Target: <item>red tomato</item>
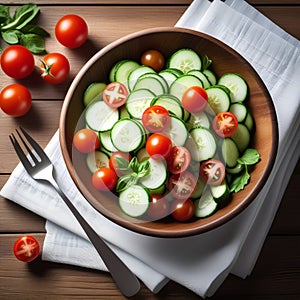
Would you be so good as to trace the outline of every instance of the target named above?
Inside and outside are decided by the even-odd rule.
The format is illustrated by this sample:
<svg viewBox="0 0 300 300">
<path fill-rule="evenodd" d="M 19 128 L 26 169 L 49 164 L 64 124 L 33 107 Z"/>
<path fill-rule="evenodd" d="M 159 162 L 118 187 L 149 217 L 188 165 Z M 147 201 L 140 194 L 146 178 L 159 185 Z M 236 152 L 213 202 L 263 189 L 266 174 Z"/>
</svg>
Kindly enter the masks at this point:
<svg viewBox="0 0 300 300">
<path fill-rule="evenodd" d="M 141 57 L 141 64 L 144 65 L 149 66 L 155 70 L 157 72 L 161 71 L 163 68 L 165 64 L 165 60 L 163 54 L 156 50 L 148 50 L 144 52 Z"/>
<path fill-rule="evenodd" d="M 188 149 L 182 146 L 173 146 L 169 157 L 167 162 L 168 168 L 169 171 L 174 174 L 178 174 L 186 170 L 189 166 L 191 161 L 191 157 L 190 153 Z"/>
<path fill-rule="evenodd" d="M 144 112 L 142 116 L 142 120 L 143 124 L 148 131 L 151 132 L 161 132 L 167 128 L 169 126 L 170 122 L 170 116 L 168 110 L 163 107 L 158 105 L 154 105 L 147 108 Z"/>
<path fill-rule="evenodd" d="M 183 200 L 177 199 L 172 203 L 172 207 L 171 209 L 172 213 L 172 217 L 178 221 L 184 222 L 189 220 L 193 217 L 195 209 L 193 201 L 190 199 Z"/>
<path fill-rule="evenodd" d="M 35 65 L 34 58 L 32 54 L 26 47 L 19 45 L 12 45 L 7 48 L 2 52 L 1 57 L 1 66 L 4 72 L 9 76 L 16 79 L 20 79 L 24 78 L 28 76 L 33 72 Z"/>
<path fill-rule="evenodd" d="M 211 159 L 201 163 L 200 166 L 199 174 L 201 179 L 208 184 L 212 186 L 216 186 L 220 185 L 223 181 L 225 177 L 225 168 L 224 164 L 220 161 L 216 159 Z"/>
<path fill-rule="evenodd" d="M 57 39 L 60 43 L 66 47 L 71 48 L 77 48 L 84 44 L 87 39 L 88 35 L 88 28 L 87 24 L 83 18 L 77 15 L 71 14 L 62 17 L 57 23 L 55 27 L 55 34 Z"/>
<path fill-rule="evenodd" d="M 170 176 L 168 183 L 168 188 L 172 195 L 176 198 L 181 200 L 185 200 L 189 198 L 192 194 L 194 191 L 196 187 L 197 181 L 193 174 L 188 171 L 185 171 L 179 174 L 174 174 Z"/>
<path fill-rule="evenodd" d="M 83 128 L 75 133 L 73 140 L 74 145 L 77 150 L 83 153 L 89 153 L 100 147 L 100 142 L 98 137 L 96 133 L 92 130 L 87 128 Z"/>
<path fill-rule="evenodd" d="M 103 93 L 103 99 L 107 105 L 113 108 L 116 108 L 121 106 L 126 102 L 128 95 L 128 91 L 126 87 L 126 86 L 121 83 L 117 82 L 113 82 L 109 84 L 108 84 L 104 90 Z"/>
<path fill-rule="evenodd" d="M 38 242 L 34 237 L 30 236 L 23 236 L 16 240 L 15 244 L 14 245 L 14 254 L 18 260 L 25 262 L 29 262 L 32 261 L 37 258 L 40 252 L 40 246 Z"/>
<path fill-rule="evenodd" d="M 192 113 L 200 112 L 204 110 L 207 104 L 208 100 L 208 96 L 206 90 L 199 86 L 192 86 L 185 91 L 182 97 L 182 104 L 183 108 Z"/>
<path fill-rule="evenodd" d="M 172 143 L 169 137 L 163 134 L 159 133 L 153 133 L 148 139 L 146 143 L 146 150 L 149 155 L 150 156 L 156 159 L 160 159 L 163 158 L 167 159 L 171 152 L 172 148 Z"/>
<path fill-rule="evenodd" d="M 66 80 L 69 74 L 70 70 L 70 65 L 68 59 L 63 55 L 59 53 L 50 53 L 45 56 L 40 66 L 40 73 L 42 78 L 47 82 L 53 84 L 57 84 L 61 83 Z"/>
<path fill-rule="evenodd" d="M 0 106 L 3 111 L 7 114 L 16 117 L 22 116 L 26 114 L 29 110 L 31 106 L 32 102 L 32 98 L 30 93 L 28 89 L 24 86 L 20 84 L 12 84 L 7 86 L 1 91 L 0 96 Z"/>
<path fill-rule="evenodd" d="M 93 185 L 97 190 L 104 191 L 109 191 L 113 190 L 116 186 L 118 181 L 118 178 L 114 170 L 110 168 L 104 167 L 103 167 L 96 170 L 92 177 L 92 181 Z"/>
<path fill-rule="evenodd" d="M 168 199 L 163 195 L 159 194 L 153 194 L 151 195 L 150 196 L 150 203 L 149 207 L 147 211 L 147 215 L 154 221 L 154 220 L 158 220 L 163 218 L 170 214 L 170 207 Z"/>
<path fill-rule="evenodd" d="M 212 125 L 215 132 L 215 133 L 221 137 L 225 137 L 226 138 L 231 136 L 235 133 L 238 128 L 238 121 L 236 117 L 233 113 L 229 112 L 221 112 L 217 114 L 213 120 Z"/>
<path fill-rule="evenodd" d="M 113 152 L 109 160 L 109 167 L 115 171 L 118 176 L 121 176 L 126 174 L 125 172 L 121 170 L 121 169 L 125 167 L 126 168 L 131 159 L 131 155 L 128 153 L 117 151 L 115 152 Z"/>
</svg>

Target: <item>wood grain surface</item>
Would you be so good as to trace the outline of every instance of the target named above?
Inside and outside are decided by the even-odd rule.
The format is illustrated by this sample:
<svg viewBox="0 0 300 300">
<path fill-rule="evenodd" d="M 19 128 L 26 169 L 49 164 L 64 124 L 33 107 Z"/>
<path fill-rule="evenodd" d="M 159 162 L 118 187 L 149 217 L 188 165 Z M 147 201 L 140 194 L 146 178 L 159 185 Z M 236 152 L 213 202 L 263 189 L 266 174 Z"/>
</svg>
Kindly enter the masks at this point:
<svg viewBox="0 0 300 300">
<path fill-rule="evenodd" d="M 58 86 L 49 86 L 44 83 L 36 72 L 20 82 L 29 87 L 33 96 L 33 107 L 25 117 L 11 118 L 0 111 L 0 188 L 4 185 L 18 161 L 7 135 L 20 125 L 29 130 L 41 145 L 45 146 L 58 128 L 60 112 L 65 94 L 72 79 L 88 59 L 101 48 L 120 37 L 142 29 L 161 26 L 173 26 L 192 1 L 186 0 L 144 0 L 120 0 L 116 1 L 100 0 L 75 0 L 71 2 L 65 0 L 43 1 L 32 1 L 40 6 L 39 24 L 51 33 L 51 38 L 46 39 L 47 52 L 58 51 L 64 53 L 69 58 L 71 65 L 71 75 L 68 81 Z M 5 199 L 0 197 L 0 299 L 125 299 L 116 288 L 109 274 L 71 266 L 46 262 L 39 259 L 29 264 L 22 263 L 16 260 L 12 251 L 14 241 L 21 235 L 29 233 L 37 237 L 42 245 L 45 236 L 44 219 Z M 295 300 L 300 298 L 300 225 L 299 218 L 300 204 L 299 200 L 300 164 L 298 163 L 286 191 L 273 224 L 252 274 L 244 280 L 230 275 L 211 299 L 216 300 L 222 299 Z M 299 24 L 300 0 L 253 0 L 248 2 L 252 4 L 260 11 L 298 39 L 300 38 L 300 28 Z M 80 14 L 88 22 L 90 33 L 87 43 L 79 49 L 71 50 L 59 45 L 54 36 L 54 26 L 58 19 L 66 13 Z M 162 299 L 173 300 L 200 299 L 195 294 L 171 281 L 160 293 L 154 295 L 143 285 L 140 293 L 132 299 Z M 0 71 L 0 88 L 14 82 Z M 19 5 L 28 2 L 23 0 L 13 1 L 5 0 L 1 3 L 12 5 L 12 10 Z M 37 64 L 41 56 L 35 56 Z"/>
</svg>

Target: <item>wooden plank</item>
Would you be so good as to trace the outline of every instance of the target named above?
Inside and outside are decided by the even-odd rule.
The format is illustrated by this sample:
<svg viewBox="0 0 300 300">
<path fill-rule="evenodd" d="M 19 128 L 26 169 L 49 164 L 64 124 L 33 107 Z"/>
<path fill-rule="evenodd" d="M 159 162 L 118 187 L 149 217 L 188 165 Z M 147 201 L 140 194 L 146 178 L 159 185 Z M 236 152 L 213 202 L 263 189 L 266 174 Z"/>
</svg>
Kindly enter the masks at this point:
<svg viewBox="0 0 300 300">
<path fill-rule="evenodd" d="M 116 288 L 110 276 L 104 272 L 94 271 L 76 267 L 51 263 L 38 260 L 28 264 L 17 261 L 12 252 L 12 246 L 18 235 L 2 235 L 0 237 L 0 283 L 0 294 L 3 299 L 15 299 L 25 294 L 24 299 L 40 299 L 41 295 L 46 299 L 62 298 L 67 299 L 115 299 L 125 299 Z M 268 238 L 253 272 L 251 276 L 244 280 L 231 275 L 225 281 L 212 300 L 227 299 L 250 299 L 295 300 L 294 296 L 300 294 L 299 282 L 300 278 L 300 236 L 292 237 L 274 237 Z M 158 295 L 154 295 L 142 285 L 142 289 L 136 299 L 161 299 L 172 300 L 200 299 L 194 293 L 172 282 L 167 285 Z M 33 234 L 43 245 L 44 234 Z"/>
</svg>

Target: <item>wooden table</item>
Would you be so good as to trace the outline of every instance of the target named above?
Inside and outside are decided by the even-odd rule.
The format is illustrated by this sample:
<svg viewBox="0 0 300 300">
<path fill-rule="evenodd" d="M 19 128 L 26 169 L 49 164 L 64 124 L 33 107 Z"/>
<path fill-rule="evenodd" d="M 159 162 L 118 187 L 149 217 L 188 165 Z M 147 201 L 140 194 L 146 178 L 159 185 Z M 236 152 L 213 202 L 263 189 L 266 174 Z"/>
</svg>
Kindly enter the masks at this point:
<svg viewBox="0 0 300 300">
<path fill-rule="evenodd" d="M 36 72 L 26 79 L 19 81 L 30 89 L 33 97 L 32 109 L 25 117 L 13 118 L 0 112 L 0 188 L 4 185 L 18 161 L 8 138 L 9 133 L 20 125 L 29 130 L 41 145 L 45 146 L 58 127 L 60 112 L 64 97 L 70 83 L 80 68 L 95 52 L 114 40 L 125 35 L 145 28 L 161 26 L 173 26 L 191 2 L 190 0 L 143 0 L 87 0 L 73 0 L 72 4 L 66 0 L 40 1 L 33 1 L 40 6 L 39 24 L 51 33 L 51 38 L 47 38 L 46 47 L 48 52 L 59 51 L 63 53 L 69 58 L 71 65 L 71 75 L 68 81 L 58 86 L 51 86 L 44 83 Z M 46 262 L 38 260 L 28 264 L 17 261 L 12 252 L 13 243 L 20 235 L 27 234 L 35 235 L 42 245 L 45 234 L 44 219 L 5 199 L 0 198 L 0 299 L 124 299 L 108 274 L 76 267 Z M 300 299 L 300 228 L 299 215 L 300 207 L 299 196 L 300 168 L 299 163 L 291 179 L 274 222 L 267 238 L 252 275 L 245 280 L 232 276 L 227 279 L 212 299 L 272 299 L 293 300 Z M 300 39 L 300 28 L 299 24 L 300 0 L 251 0 L 250 3 L 296 38 Z M 79 49 L 71 50 L 59 45 L 54 36 L 54 26 L 58 19 L 66 13 L 80 14 L 89 24 L 89 41 Z M 143 286 L 136 299 L 199 299 L 197 295 L 171 281 L 159 294 L 154 295 Z M 1 88 L 13 82 L 1 71 L 0 76 Z M 16 6 L 27 2 L 23 0 L 12 1 L 4 0 L 2 4 L 10 4 L 13 11 Z M 38 65 L 40 57 L 34 56 Z"/>
</svg>

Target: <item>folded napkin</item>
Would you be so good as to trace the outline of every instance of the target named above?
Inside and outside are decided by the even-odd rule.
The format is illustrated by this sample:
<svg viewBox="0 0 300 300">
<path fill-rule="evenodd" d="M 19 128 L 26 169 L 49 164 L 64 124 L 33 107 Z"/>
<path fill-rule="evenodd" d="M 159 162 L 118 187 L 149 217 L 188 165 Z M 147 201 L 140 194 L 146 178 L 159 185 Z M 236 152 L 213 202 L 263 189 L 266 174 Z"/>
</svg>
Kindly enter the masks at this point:
<svg viewBox="0 0 300 300">
<path fill-rule="evenodd" d="M 295 165 L 299 157 L 299 138 L 300 120 L 299 116 L 300 86 L 297 81 L 300 77 L 300 42 L 285 32 L 243 1 L 228 0 L 224 2 L 219 1 L 195 0 L 179 20 L 176 26 L 189 28 L 201 31 L 220 39 L 244 56 L 260 75 L 267 87 L 274 101 L 279 123 L 279 150 L 273 169 L 266 184 L 260 193 L 247 209 L 226 224 L 212 231 L 192 237 L 176 239 L 165 239 L 145 236 L 120 227 L 99 214 L 83 197 L 75 187 L 67 171 L 61 154 L 57 131 L 45 149 L 54 164 L 60 186 L 82 214 L 137 276 L 141 279 L 150 290 L 157 292 L 170 280 L 176 281 L 203 297 L 212 295 L 231 272 L 243 278 L 250 273 L 255 263 Z M 46 226 L 47 232 L 43 249 L 42 259 L 102 270 L 106 268 L 75 219 L 52 188 L 36 182 L 29 177 L 20 163 L 13 172 L 1 191 L 2 196 L 19 204 L 47 219 Z"/>
</svg>

